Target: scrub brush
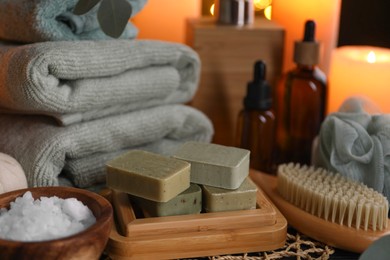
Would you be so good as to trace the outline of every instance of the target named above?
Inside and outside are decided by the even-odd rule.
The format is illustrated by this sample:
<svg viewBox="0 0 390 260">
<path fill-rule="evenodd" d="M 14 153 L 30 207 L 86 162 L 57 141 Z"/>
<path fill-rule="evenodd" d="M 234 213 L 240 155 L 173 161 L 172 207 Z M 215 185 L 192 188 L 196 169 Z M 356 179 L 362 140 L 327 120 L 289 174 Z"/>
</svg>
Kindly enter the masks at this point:
<svg viewBox="0 0 390 260">
<path fill-rule="evenodd" d="M 250 177 L 271 200 L 284 216 L 291 227 L 313 239 L 344 250 L 360 253 L 364 251 L 376 240 L 383 236 L 390 234 L 390 227 L 387 215 L 389 207 L 386 197 L 362 184 L 354 182 L 343 177 L 339 174 L 330 172 L 323 169 L 291 163 L 279 165 L 277 176 L 251 170 Z"/>
<path fill-rule="evenodd" d="M 309 167 L 305 165 L 301 167 L 299 164 L 290 163 L 278 166 L 278 190 L 281 196 L 286 200 L 309 213 L 316 216 L 340 225 L 344 225 L 367 231 L 369 228 L 374 231 L 378 230 L 381 231 L 387 228 L 388 219 L 387 219 L 389 207 L 387 199 L 380 193 L 365 185 L 348 179 L 339 174 L 328 171 L 322 168 Z"/>
</svg>

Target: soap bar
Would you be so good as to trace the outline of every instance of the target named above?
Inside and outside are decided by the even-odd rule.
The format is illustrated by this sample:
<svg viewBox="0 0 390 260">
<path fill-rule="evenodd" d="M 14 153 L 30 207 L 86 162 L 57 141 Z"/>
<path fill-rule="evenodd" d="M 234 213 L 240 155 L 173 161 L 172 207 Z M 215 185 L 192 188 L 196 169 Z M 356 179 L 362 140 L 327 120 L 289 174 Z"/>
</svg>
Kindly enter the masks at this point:
<svg viewBox="0 0 390 260">
<path fill-rule="evenodd" d="M 256 209 L 257 186 L 253 183 L 249 177 L 247 177 L 239 188 L 235 190 L 231 190 L 202 185 L 203 197 L 203 205 L 205 212 L 217 212 L 228 211 L 241 210 Z"/>
<path fill-rule="evenodd" d="M 185 190 L 190 187 L 190 164 L 184 161 L 144 151 L 136 150 L 132 150 L 119 157 L 115 158 L 107 163 L 107 174 L 106 178 L 108 187 L 120 191 L 143 198 L 159 202 L 166 202 L 173 198 Z"/>
<path fill-rule="evenodd" d="M 157 202 L 133 196 L 131 197 L 142 210 L 146 212 L 148 216 L 152 217 L 171 216 L 178 215 L 197 214 L 201 212 L 202 206 L 202 191 L 199 185 L 195 184 L 191 184 L 189 188 L 181 193 L 177 196 L 167 202 Z"/>
<path fill-rule="evenodd" d="M 187 161 L 191 164 L 191 182 L 199 184 L 206 185 L 228 189 L 237 189 L 242 183 L 249 173 L 249 157 L 250 151 L 245 149 L 214 144 L 197 142 L 188 142 L 183 144 L 173 156 L 175 158 Z"/>
</svg>

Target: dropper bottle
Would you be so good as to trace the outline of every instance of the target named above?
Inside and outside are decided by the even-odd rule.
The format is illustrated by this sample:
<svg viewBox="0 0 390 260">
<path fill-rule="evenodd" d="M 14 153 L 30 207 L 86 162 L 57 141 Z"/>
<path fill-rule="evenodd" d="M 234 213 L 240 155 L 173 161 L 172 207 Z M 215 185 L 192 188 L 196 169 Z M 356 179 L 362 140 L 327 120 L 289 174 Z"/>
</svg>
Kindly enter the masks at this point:
<svg viewBox="0 0 390 260">
<path fill-rule="evenodd" d="M 277 164 L 283 163 L 294 162 L 309 165 L 311 161 L 312 142 L 319 132 L 321 124 L 325 117 L 327 97 L 327 84 L 325 74 L 318 68 L 320 49 L 319 43 L 315 41 L 315 30 L 316 25 L 314 21 L 308 20 L 305 24 L 304 36 L 302 41 L 295 42 L 294 51 L 294 62 L 297 64 L 295 68 L 282 77 L 277 87 L 276 98 L 277 136 Z"/>
<path fill-rule="evenodd" d="M 244 107 L 240 112 L 238 118 L 238 124 L 236 136 L 236 146 L 247 149 L 251 151 L 250 156 L 250 167 L 257 170 L 268 173 L 274 173 L 276 168 L 274 165 L 274 158 L 275 118 L 272 108 L 272 91 L 271 87 L 265 79 L 266 73 L 266 64 L 262 61 L 257 61 L 254 66 L 254 76 L 253 80 L 247 84 L 247 93 L 244 99 Z"/>
</svg>

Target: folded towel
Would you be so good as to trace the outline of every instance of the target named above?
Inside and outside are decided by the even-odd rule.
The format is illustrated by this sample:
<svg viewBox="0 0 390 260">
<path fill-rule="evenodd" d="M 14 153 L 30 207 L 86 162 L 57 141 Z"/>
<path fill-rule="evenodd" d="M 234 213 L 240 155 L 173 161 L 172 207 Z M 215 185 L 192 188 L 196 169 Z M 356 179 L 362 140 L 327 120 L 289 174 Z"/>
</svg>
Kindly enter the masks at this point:
<svg viewBox="0 0 390 260">
<path fill-rule="evenodd" d="M 105 163 L 114 157 L 130 149 L 141 149 L 167 155 L 173 154 L 178 145 L 190 140 L 197 141 L 210 142 L 213 131 L 211 123 L 206 116 L 194 108 L 183 105 L 165 105 L 136 111 L 63 127 L 56 125 L 51 118 L 43 116 L 7 115 L 0 115 L 0 152 L 7 153 L 19 161 L 25 171 L 29 186 L 53 186 L 61 184 L 61 178 L 69 179 L 73 186 L 88 187 L 105 181 Z"/>
<path fill-rule="evenodd" d="M 109 39 L 110 37 L 103 33 L 97 20 L 97 10 L 99 4 L 86 14 L 79 16 L 73 14 L 72 12 L 78 0 L 0 0 L 0 39 L 27 43 L 47 41 L 82 40 L 92 40 Z M 130 22 L 122 33 L 121 38 L 134 38 L 138 31 Z M 127 0 L 132 6 L 133 10 L 132 17 L 142 9 L 147 0 Z"/>
<path fill-rule="evenodd" d="M 0 110 L 8 112 L 51 115 L 64 125 L 85 121 L 110 115 L 153 106 L 174 103 L 185 103 L 193 97 L 198 85 L 200 69 L 200 61 L 195 51 L 183 44 L 146 40 L 107 40 L 103 41 L 78 41 L 48 42 L 17 46 L 9 45 L 0 46 Z"/>
<path fill-rule="evenodd" d="M 313 164 L 339 173 L 351 179 L 361 182 L 383 194 L 390 200 L 390 114 L 372 114 L 365 110 L 375 111 L 374 107 L 365 101 L 358 98 L 352 98 L 345 101 L 338 112 L 328 115 L 325 119 L 321 127 L 316 155 L 314 157 Z"/>
</svg>

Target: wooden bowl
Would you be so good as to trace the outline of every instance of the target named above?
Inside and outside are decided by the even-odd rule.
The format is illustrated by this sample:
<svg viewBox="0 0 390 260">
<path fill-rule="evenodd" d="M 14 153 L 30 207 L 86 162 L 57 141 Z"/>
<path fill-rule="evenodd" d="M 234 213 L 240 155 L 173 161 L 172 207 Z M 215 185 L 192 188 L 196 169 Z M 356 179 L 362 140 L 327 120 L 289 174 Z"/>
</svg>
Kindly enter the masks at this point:
<svg viewBox="0 0 390 260">
<path fill-rule="evenodd" d="M 93 213 L 96 219 L 96 223 L 91 226 L 87 229 L 79 233 L 63 238 L 52 240 L 32 242 L 14 241 L 0 239 L 0 255 L 2 260 L 9 259 L 84 259 L 99 259 L 106 245 L 112 227 L 113 219 L 113 212 L 111 204 L 103 197 L 93 192 L 81 189 L 68 187 L 40 187 L 34 188 L 22 189 L 5 193 L 0 195 L 0 208 L 9 208 L 9 204 L 17 198 L 21 196 L 27 191 L 31 191 L 33 197 L 36 199 L 42 196 L 50 197 L 55 196 L 62 198 L 76 198 L 85 204 Z"/>
</svg>

